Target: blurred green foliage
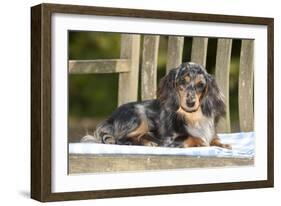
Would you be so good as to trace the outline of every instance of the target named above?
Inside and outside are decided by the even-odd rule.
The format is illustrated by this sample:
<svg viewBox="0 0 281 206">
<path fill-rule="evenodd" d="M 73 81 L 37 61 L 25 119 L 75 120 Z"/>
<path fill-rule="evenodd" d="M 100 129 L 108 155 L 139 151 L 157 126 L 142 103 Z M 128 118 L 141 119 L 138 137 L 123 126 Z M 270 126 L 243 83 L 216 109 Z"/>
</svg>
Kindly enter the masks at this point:
<svg viewBox="0 0 281 206">
<path fill-rule="evenodd" d="M 87 31 L 80 32 L 70 31 L 69 34 L 69 59 L 73 60 L 80 59 L 102 59 L 119 58 L 120 48 L 120 34 L 116 33 L 91 32 L 87 32 Z"/>
<path fill-rule="evenodd" d="M 80 74 L 78 75 L 69 75 L 69 113 L 70 117 L 78 118 L 89 117 L 97 117 L 101 118 L 111 113 L 117 105 L 118 74 Z M 69 34 L 69 59 L 73 60 L 80 59 L 86 60 L 89 59 L 103 59 L 118 58 L 120 51 L 120 34 L 97 32 L 77 32 L 71 31 Z"/>
<path fill-rule="evenodd" d="M 69 112 L 70 118 L 105 118 L 117 107 L 118 89 L 118 74 L 88 74 L 84 75 L 69 75 Z M 89 32 L 69 31 L 69 60 L 84 59 L 102 59 L 119 58 L 120 52 L 120 33 Z M 239 131 L 238 108 L 238 84 L 239 62 L 241 40 L 233 40 L 230 74 L 230 110 L 232 131 Z M 160 40 L 158 60 L 157 81 L 159 81 L 165 74 L 166 64 L 167 46 L 168 36 L 161 36 Z M 216 38 L 210 38 L 208 43 L 207 62 L 206 68 L 208 72 L 214 74 L 217 40 Z M 192 37 L 185 37 L 184 45 L 183 62 L 190 61 L 191 52 Z M 140 90 L 139 92 L 139 101 L 140 99 Z"/>
</svg>

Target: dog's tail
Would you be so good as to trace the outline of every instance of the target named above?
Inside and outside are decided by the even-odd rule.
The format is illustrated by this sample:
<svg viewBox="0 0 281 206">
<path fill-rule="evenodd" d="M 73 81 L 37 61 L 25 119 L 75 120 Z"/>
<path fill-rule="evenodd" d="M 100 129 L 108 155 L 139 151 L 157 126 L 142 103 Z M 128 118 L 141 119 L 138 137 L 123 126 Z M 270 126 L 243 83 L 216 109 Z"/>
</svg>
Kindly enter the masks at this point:
<svg viewBox="0 0 281 206">
<path fill-rule="evenodd" d="M 116 140 L 113 134 L 113 131 L 110 125 L 105 123 L 100 123 L 102 124 L 97 125 L 96 129 L 93 134 L 94 135 L 90 135 L 88 134 L 81 139 L 81 142 L 90 142 L 97 143 L 112 144 L 116 144 Z"/>
<path fill-rule="evenodd" d="M 101 123 L 102 124 L 98 125 L 94 133 L 94 136 L 98 139 L 99 139 L 100 142 L 106 144 L 116 144 L 116 140 L 113 134 L 113 129 L 111 125 L 110 124 L 106 124 L 105 122 L 105 124 Z"/>
</svg>

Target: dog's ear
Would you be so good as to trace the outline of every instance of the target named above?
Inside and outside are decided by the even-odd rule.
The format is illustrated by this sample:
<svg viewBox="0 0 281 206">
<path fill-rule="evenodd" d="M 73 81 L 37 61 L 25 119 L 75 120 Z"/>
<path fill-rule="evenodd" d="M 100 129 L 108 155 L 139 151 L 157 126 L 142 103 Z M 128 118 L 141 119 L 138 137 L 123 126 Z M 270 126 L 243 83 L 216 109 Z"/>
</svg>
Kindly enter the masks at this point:
<svg viewBox="0 0 281 206">
<path fill-rule="evenodd" d="M 171 69 L 167 75 L 161 79 L 157 92 L 157 98 L 159 101 L 161 105 L 165 107 L 165 109 L 175 111 L 179 108 L 179 99 L 178 95 L 176 91 L 176 82 L 175 84 L 176 79 L 177 69 Z"/>
<path fill-rule="evenodd" d="M 215 118 L 216 123 L 220 117 L 225 115 L 225 106 L 224 97 L 217 84 L 213 76 L 209 74 L 207 74 L 206 77 L 207 87 L 206 85 L 206 90 L 202 99 L 201 106 L 202 111 L 204 115 L 208 116 L 212 116 L 212 114 Z"/>
</svg>

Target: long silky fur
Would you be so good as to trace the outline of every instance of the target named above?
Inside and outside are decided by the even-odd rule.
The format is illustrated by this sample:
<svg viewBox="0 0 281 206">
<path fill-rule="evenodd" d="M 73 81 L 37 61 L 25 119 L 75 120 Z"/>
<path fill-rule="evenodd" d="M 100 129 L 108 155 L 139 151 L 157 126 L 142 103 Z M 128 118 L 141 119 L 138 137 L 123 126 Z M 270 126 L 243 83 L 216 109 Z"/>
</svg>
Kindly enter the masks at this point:
<svg viewBox="0 0 281 206">
<path fill-rule="evenodd" d="M 206 93 L 202 99 L 201 106 L 202 111 L 204 115 L 209 116 L 209 117 L 212 116 L 215 118 L 215 124 L 217 123 L 220 117 L 225 116 L 226 110 L 225 102 L 224 101 L 224 97 L 219 88 L 213 76 L 207 73 L 205 77 L 207 81 L 207 89 Z"/>
<path fill-rule="evenodd" d="M 167 75 L 163 78 L 161 79 L 157 92 L 157 99 L 162 107 L 162 109 L 167 110 L 176 111 L 179 107 L 179 99 L 178 95 L 176 91 L 175 85 L 175 81 L 177 72 L 177 68 L 175 69 L 171 69 Z"/>
</svg>

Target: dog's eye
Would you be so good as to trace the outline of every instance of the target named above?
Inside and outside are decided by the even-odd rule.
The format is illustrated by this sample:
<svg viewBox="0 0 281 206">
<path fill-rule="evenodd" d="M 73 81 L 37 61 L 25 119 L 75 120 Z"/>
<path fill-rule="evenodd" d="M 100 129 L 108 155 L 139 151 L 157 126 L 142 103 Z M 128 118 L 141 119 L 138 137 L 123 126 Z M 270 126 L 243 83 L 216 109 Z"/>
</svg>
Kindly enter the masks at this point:
<svg viewBox="0 0 281 206">
<path fill-rule="evenodd" d="M 205 84 L 201 82 L 197 84 L 196 85 L 196 89 L 201 90 L 203 90 L 205 86 Z"/>
</svg>

